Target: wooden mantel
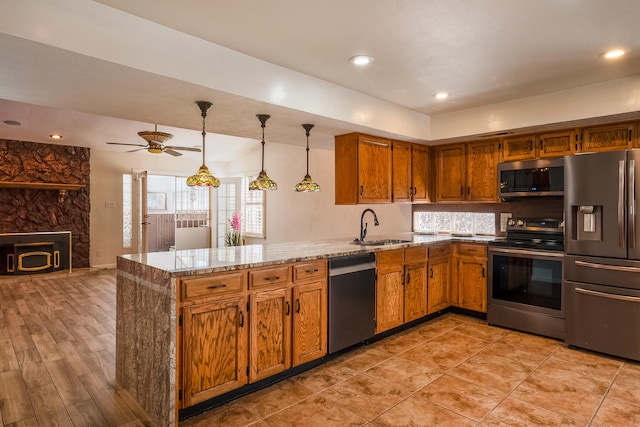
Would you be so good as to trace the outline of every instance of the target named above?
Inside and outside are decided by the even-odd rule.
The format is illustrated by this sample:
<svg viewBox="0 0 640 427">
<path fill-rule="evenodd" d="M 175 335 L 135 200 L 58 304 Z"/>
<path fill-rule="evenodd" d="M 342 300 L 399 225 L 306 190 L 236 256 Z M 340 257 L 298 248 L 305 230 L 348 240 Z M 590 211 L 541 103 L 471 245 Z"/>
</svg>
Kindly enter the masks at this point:
<svg viewBox="0 0 640 427">
<path fill-rule="evenodd" d="M 79 190 L 87 186 L 80 184 L 73 184 L 51 183 L 18 182 L 0 181 L 0 188 L 32 189 L 56 190 L 59 191 L 59 196 L 58 200 L 62 203 L 66 197 L 67 191 L 72 190 Z"/>
</svg>

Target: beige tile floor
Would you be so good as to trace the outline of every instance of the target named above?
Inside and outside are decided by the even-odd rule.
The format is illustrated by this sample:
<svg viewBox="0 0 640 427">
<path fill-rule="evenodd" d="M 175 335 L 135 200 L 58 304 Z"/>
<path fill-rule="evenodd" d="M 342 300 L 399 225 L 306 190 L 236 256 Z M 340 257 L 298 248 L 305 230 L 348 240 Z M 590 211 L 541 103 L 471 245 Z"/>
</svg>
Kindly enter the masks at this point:
<svg viewBox="0 0 640 427">
<path fill-rule="evenodd" d="M 640 426 L 640 364 L 579 350 L 570 349 L 560 341 L 490 326 L 483 321 L 463 316 L 450 314 L 370 345 L 356 349 L 316 368 L 182 422 L 180 426 L 319 426 L 636 426 Z"/>
<path fill-rule="evenodd" d="M 311 370 L 182 422 L 180 426 L 324 426 L 528 426 L 543 425 L 640 426 L 640 364 L 568 348 L 559 341 L 488 326 L 482 321 L 458 315 L 447 315 L 370 345 L 354 350 Z M 0 280 L 0 426 L 147 426 L 144 415 L 118 394 L 115 385 L 115 271 L 104 270 L 69 276 L 44 275 L 33 280 L 22 278 Z"/>
</svg>

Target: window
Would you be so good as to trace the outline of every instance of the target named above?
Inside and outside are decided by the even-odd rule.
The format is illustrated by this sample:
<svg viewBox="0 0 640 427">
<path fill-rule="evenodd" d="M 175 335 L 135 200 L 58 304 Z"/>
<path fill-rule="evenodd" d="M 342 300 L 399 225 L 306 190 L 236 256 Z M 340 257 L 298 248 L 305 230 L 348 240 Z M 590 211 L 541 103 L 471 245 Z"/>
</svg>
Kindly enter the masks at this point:
<svg viewBox="0 0 640 427">
<path fill-rule="evenodd" d="M 210 190 L 206 187 L 192 187 L 186 186 L 186 177 L 176 177 L 175 180 L 176 195 L 175 193 L 176 224 L 176 228 L 209 227 L 209 210 L 210 212 L 209 198 Z"/>
<path fill-rule="evenodd" d="M 266 238 L 265 213 L 266 196 L 265 191 L 248 191 L 248 185 L 251 180 L 255 179 L 255 177 L 244 177 L 242 184 L 243 200 L 244 202 L 242 220 L 243 235 L 249 237 Z"/>
<path fill-rule="evenodd" d="M 123 216 L 123 248 L 132 248 L 133 244 L 133 208 L 132 185 L 132 174 L 122 174 L 122 180 L 123 202 L 122 206 Z"/>
<path fill-rule="evenodd" d="M 221 184 L 217 191 L 217 247 L 225 247 L 225 235 L 230 226 L 229 223 L 234 213 L 241 213 L 242 210 L 240 196 L 241 192 L 242 182 L 240 178 L 221 178 Z M 241 227 L 244 222 L 241 217 Z"/>
<path fill-rule="evenodd" d="M 448 212 L 413 212 L 413 231 L 431 234 L 458 234 L 473 235 L 477 234 L 488 235 L 495 235 L 495 213 Z"/>
</svg>

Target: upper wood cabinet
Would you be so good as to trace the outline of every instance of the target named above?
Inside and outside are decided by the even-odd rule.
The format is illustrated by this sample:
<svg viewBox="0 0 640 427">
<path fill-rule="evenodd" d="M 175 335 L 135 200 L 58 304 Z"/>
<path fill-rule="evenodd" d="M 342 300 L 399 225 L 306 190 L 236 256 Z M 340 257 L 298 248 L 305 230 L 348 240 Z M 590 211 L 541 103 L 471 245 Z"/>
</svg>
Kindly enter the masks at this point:
<svg viewBox="0 0 640 427">
<path fill-rule="evenodd" d="M 411 169 L 412 201 L 415 202 L 430 202 L 429 193 L 429 163 L 430 159 L 429 152 L 430 151 L 429 146 L 418 144 L 411 144 Z"/>
<path fill-rule="evenodd" d="M 545 158 L 562 157 L 576 152 L 576 133 L 575 129 L 537 134 L 513 136 L 502 139 L 500 146 L 500 161 L 505 162 L 531 160 Z"/>
<path fill-rule="evenodd" d="M 492 141 L 480 141 L 467 144 L 467 171 L 466 175 L 467 179 L 467 190 L 466 201 L 497 202 L 497 174 L 498 152 L 498 140 Z"/>
<path fill-rule="evenodd" d="M 498 145 L 497 139 L 463 144 L 452 144 L 435 147 L 436 159 L 436 202 L 485 201 L 497 202 L 497 179 Z"/>
<path fill-rule="evenodd" d="M 395 202 L 411 202 L 413 190 L 412 187 L 412 144 L 408 142 L 392 141 L 392 200 Z"/>
<path fill-rule="evenodd" d="M 435 147 L 436 167 L 436 202 L 464 201 L 466 198 L 465 190 L 466 186 L 466 177 L 465 144 L 450 144 Z"/>
<path fill-rule="evenodd" d="M 589 127 L 582 129 L 580 145 L 580 152 L 608 151 L 634 148 L 634 134 L 635 122 L 629 122 L 610 125 Z"/>
<path fill-rule="evenodd" d="M 392 144 L 391 140 L 357 133 L 335 136 L 335 204 L 382 203 L 388 203 L 392 201 Z"/>
</svg>

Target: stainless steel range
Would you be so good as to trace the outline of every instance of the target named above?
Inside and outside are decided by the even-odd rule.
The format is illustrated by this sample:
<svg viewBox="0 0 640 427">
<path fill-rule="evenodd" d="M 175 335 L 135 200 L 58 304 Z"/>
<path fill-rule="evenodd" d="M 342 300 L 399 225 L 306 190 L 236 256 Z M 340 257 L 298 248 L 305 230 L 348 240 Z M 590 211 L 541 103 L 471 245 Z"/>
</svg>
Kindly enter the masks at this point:
<svg viewBox="0 0 640 427">
<path fill-rule="evenodd" d="M 564 338 L 564 310 L 563 293 L 564 225 L 562 219 L 544 219 L 520 218 L 510 220 L 507 226 L 507 236 L 505 240 L 490 242 L 489 247 L 489 270 L 487 320 L 489 324 L 497 325 L 560 339 Z"/>
</svg>

